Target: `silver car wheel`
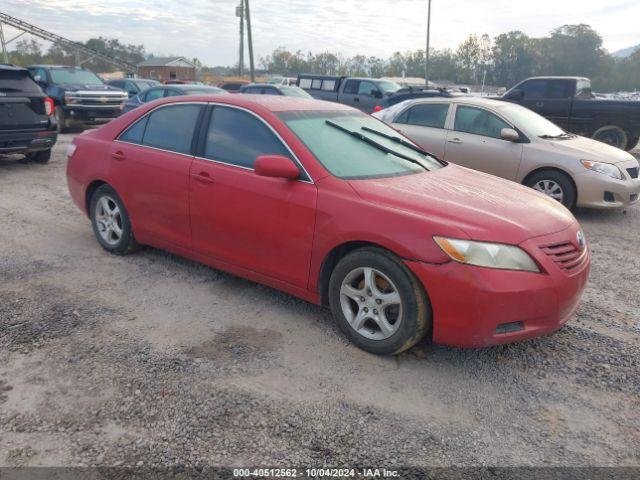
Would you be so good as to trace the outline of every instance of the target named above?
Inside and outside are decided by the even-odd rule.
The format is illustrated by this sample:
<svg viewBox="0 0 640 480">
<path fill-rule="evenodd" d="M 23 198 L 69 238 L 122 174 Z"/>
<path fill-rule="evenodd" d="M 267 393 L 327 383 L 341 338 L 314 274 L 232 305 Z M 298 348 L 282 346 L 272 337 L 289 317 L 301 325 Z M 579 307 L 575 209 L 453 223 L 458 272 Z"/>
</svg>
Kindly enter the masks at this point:
<svg viewBox="0 0 640 480">
<path fill-rule="evenodd" d="M 342 282 L 340 290 L 340 302 L 342 311 L 350 326 L 359 334 L 368 339 L 375 340 L 383 340 L 392 336 L 398 329 L 402 320 L 402 300 L 397 288 L 390 279 L 381 272 L 375 269 L 366 267 L 359 267 L 348 273 Z"/>
<path fill-rule="evenodd" d="M 552 180 L 541 180 L 532 187 L 536 190 L 562 203 L 564 198 L 564 193 L 562 188 L 559 184 Z"/>
<path fill-rule="evenodd" d="M 95 207 L 94 216 L 98 231 L 103 240 L 110 245 L 116 245 L 121 240 L 123 232 L 122 217 L 118 206 L 112 197 L 103 194 L 98 200 Z"/>
</svg>

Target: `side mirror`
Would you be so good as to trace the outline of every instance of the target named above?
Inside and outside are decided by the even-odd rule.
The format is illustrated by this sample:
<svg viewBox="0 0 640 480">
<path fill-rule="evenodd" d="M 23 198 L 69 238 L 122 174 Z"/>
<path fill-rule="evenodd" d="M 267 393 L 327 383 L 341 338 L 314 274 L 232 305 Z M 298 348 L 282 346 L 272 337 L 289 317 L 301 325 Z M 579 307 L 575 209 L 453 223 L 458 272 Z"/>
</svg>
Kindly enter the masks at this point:
<svg viewBox="0 0 640 480">
<path fill-rule="evenodd" d="M 383 97 L 382 92 L 378 90 L 373 90 L 372 89 L 371 94 L 374 98 L 378 98 L 378 99 Z"/>
<path fill-rule="evenodd" d="M 510 128 L 505 128 L 501 129 L 501 139 L 513 142 L 517 142 L 520 140 L 520 136 L 518 132 L 514 129 Z"/>
<path fill-rule="evenodd" d="M 42 79 L 40 75 L 35 75 L 33 78 L 35 79 L 33 80 L 39 83 L 43 80 Z"/>
<path fill-rule="evenodd" d="M 524 97 L 524 92 L 519 89 L 515 89 L 511 91 L 506 95 L 506 98 L 513 100 L 522 100 Z"/>
<path fill-rule="evenodd" d="M 138 92 L 131 90 L 127 92 L 129 97 L 131 97 L 129 98 L 136 96 Z"/>
<path fill-rule="evenodd" d="M 289 158 L 278 155 L 263 155 L 257 157 L 253 167 L 256 175 L 268 177 L 281 178 L 292 180 L 298 179 L 300 175 L 300 171 L 297 165 Z"/>
</svg>

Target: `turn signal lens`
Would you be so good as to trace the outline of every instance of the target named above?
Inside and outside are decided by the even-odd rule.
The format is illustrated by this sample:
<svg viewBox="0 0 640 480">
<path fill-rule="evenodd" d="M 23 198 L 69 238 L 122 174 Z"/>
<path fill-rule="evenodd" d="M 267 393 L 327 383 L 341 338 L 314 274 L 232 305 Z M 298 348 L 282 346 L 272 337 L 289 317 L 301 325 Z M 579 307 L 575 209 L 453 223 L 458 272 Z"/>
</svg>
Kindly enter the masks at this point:
<svg viewBox="0 0 640 480">
<path fill-rule="evenodd" d="M 512 245 L 456 239 L 435 236 L 434 240 L 439 247 L 453 260 L 460 263 L 490 268 L 510 270 L 516 270 L 534 272 L 540 272 L 538 266 L 528 254 L 519 247 Z"/>
</svg>

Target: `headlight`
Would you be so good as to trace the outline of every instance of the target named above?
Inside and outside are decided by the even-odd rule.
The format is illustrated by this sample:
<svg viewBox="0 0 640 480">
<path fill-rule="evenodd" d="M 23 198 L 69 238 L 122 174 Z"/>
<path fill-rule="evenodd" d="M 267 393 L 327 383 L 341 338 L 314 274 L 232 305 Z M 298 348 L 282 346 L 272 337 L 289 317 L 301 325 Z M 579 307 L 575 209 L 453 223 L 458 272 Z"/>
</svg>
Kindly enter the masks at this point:
<svg viewBox="0 0 640 480">
<path fill-rule="evenodd" d="M 536 272 L 540 271 L 537 265 L 529 255 L 523 250 L 516 246 L 503 244 L 482 242 L 448 238 L 435 236 L 434 239 L 438 246 L 453 260 L 462 263 L 490 268 Z"/>
<path fill-rule="evenodd" d="M 67 95 L 66 94 L 64 98 L 65 104 L 70 105 L 79 103 L 78 99 Z"/>
<path fill-rule="evenodd" d="M 581 160 L 582 165 L 586 168 L 595 172 L 599 173 L 604 174 L 615 179 L 621 180 L 624 178 L 622 173 L 618 167 L 611 164 L 586 160 Z"/>
</svg>

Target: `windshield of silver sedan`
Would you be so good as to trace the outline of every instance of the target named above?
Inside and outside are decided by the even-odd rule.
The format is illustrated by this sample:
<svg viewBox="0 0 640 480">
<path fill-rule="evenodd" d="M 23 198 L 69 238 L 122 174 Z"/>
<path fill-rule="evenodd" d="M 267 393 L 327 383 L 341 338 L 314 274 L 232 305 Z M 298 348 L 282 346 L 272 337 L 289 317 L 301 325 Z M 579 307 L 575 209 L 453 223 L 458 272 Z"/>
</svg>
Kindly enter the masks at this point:
<svg viewBox="0 0 640 480">
<path fill-rule="evenodd" d="M 497 107 L 498 112 L 505 116 L 509 120 L 517 127 L 530 135 L 546 139 L 562 139 L 573 138 L 575 135 L 566 132 L 555 124 L 538 114 L 522 106 L 505 102 L 504 104 Z"/>
<path fill-rule="evenodd" d="M 439 169 L 446 165 L 421 149 L 408 139 L 382 122 L 361 112 L 343 110 L 339 111 L 290 111 L 277 114 L 306 146 L 317 159 L 332 175 L 345 179 L 378 178 L 404 175 Z"/>
</svg>

